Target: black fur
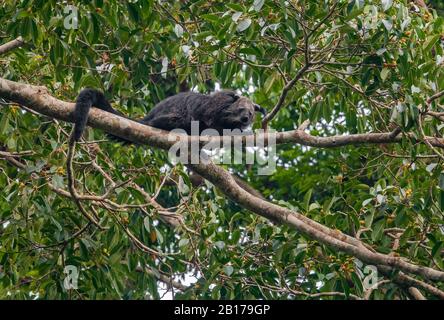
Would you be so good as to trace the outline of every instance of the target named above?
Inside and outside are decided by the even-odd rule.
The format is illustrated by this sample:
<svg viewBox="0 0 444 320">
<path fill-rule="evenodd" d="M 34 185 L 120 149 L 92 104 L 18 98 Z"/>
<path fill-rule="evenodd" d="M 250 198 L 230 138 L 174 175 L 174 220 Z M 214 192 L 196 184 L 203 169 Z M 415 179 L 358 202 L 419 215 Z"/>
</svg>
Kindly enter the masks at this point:
<svg viewBox="0 0 444 320">
<path fill-rule="evenodd" d="M 210 95 L 206 95 L 192 92 L 184 92 L 170 97 L 158 103 L 148 114 L 145 118 L 136 121 L 159 129 L 170 130 L 181 128 L 191 135 L 191 121 L 199 121 L 200 132 L 209 128 L 217 130 L 220 134 L 225 129 L 243 129 L 249 126 L 254 120 L 254 113 L 258 111 L 264 114 L 266 113 L 265 109 L 253 103 L 245 97 L 239 96 L 234 92 L 230 91 L 221 91 Z M 87 123 L 89 109 L 93 106 L 111 113 L 123 116 L 123 114 L 112 108 L 110 104 L 101 92 L 93 89 L 84 89 L 80 93 L 76 101 L 74 117 L 75 117 L 75 124 L 73 138 L 76 142 L 80 139 Z M 129 141 L 122 139 L 111 134 L 110 137 L 115 140 L 129 143 Z"/>
<path fill-rule="evenodd" d="M 73 138 L 75 141 L 79 141 L 81 137 L 86 126 L 89 112 L 90 108 L 93 106 L 105 111 L 119 115 L 123 117 L 123 114 L 113 108 L 107 100 L 103 93 L 97 90 L 93 89 L 83 89 L 80 93 L 76 100 L 74 116 L 75 125 L 74 126 Z"/>
</svg>

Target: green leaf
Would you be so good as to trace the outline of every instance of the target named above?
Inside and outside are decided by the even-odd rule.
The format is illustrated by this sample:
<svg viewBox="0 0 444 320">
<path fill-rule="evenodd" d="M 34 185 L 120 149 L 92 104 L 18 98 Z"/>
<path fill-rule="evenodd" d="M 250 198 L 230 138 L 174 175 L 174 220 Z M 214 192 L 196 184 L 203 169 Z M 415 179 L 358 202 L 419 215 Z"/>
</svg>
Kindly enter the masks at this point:
<svg viewBox="0 0 444 320">
<path fill-rule="evenodd" d="M 386 80 L 390 73 L 390 70 L 387 68 L 383 68 L 380 74 L 381 78 L 383 82 Z"/>
<path fill-rule="evenodd" d="M 244 7 L 239 4 L 235 3 L 226 3 L 225 5 L 229 8 L 235 11 L 241 12 L 245 12 Z"/>
<path fill-rule="evenodd" d="M 218 15 L 212 14 L 204 14 L 200 16 L 205 20 L 209 22 L 216 23 L 218 23 L 222 21 L 222 20 Z"/>
<path fill-rule="evenodd" d="M 437 35 L 433 35 L 428 37 L 427 38 L 423 45 L 423 48 L 425 52 L 429 52 L 436 43 L 437 43 L 441 36 L 438 33 Z"/>
<path fill-rule="evenodd" d="M 439 188 L 442 190 L 444 190 L 444 172 L 441 172 L 439 176 Z"/>
<path fill-rule="evenodd" d="M 382 219 L 378 221 L 372 226 L 373 228 L 371 236 L 373 242 L 381 239 L 385 225 L 385 219 Z"/>
<path fill-rule="evenodd" d="M 224 266 L 224 272 L 227 276 L 231 276 L 233 274 L 234 270 L 234 268 L 232 266 L 228 265 Z"/>
<path fill-rule="evenodd" d="M 431 254 L 434 259 L 439 253 L 439 255 L 441 254 L 441 250 L 444 246 L 444 241 L 440 241 L 436 243 L 435 244 L 432 249 Z"/>
<path fill-rule="evenodd" d="M 245 18 L 247 19 L 243 19 L 238 22 L 236 30 L 239 32 L 242 32 L 249 28 L 250 24 L 251 26 L 252 20 L 249 18 Z"/>
<path fill-rule="evenodd" d="M 3 112 L 3 114 L 0 121 L 0 136 L 2 136 L 6 131 L 9 126 L 9 122 L 10 114 L 9 112 Z"/>
<path fill-rule="evenodd" d="M 304 197 L 303 204 L 304 209 L 308 212 L 309 210 L 310 200 L 312 195 L 313 189 L 311 189 L 307 191 Z"/>
<path fill-rule="evenodd" d="M 127 2 L 127 7 L 129 14 L 129 15 L 133 21 L 138 22 L 140 21 L 139 7 L 138 6 L 136 3 Z"/>
</svg>

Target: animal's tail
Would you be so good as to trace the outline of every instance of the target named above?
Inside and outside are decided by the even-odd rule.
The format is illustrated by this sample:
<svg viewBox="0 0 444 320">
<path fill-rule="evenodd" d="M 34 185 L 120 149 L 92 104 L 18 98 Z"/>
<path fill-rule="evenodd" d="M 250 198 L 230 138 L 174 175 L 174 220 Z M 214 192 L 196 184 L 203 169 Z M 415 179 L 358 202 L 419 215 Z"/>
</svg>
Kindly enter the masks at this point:
<svg viewBox="0 0 444 320">
<path fill-rule="evenodd" d="M 90 108 L 93 106 L 100 109 L 120 116 L 124 116 L 123 114 L 113 108 L 112 107 L 102 92 L 94 89 L 87 88 L 81 91 L 78 96 L 76 100 L 74 116 L 74 131 L 72 137 L 73 141 L 79 141 L 85 129 L 87 122 Z M 115 140 L 128 143 L 129 141 L 110 134 L 109 137 Z"/>
</svg>

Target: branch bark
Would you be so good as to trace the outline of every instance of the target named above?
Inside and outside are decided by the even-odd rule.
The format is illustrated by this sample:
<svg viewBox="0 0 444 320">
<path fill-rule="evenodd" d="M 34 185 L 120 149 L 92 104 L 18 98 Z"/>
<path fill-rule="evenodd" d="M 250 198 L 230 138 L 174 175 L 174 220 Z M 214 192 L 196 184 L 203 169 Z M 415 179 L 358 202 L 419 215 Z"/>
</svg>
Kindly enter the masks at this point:
<svg viewBox="0 0 444 320">
<path fill-rule="evenodd" d="M 438 92 L 435 94 L 431 96 L 427 99 L 427 104 L 430 104 L 431 103 L 435 100 L 440 98 L 440 97 L 444 96 L 444 90 L 441 90 L 443 91 Z"/>
<path fill-rule="evenodd" d="M 410 287 L 408 290 L 409 292 L 415 300 L 427 300 L 418 289 L 414 287 Z"/>
<path fill-rule="evenodd" d="M 18 47 L 20 47 L 24 44 L 23 39 L 22 37 L 19 37 L 2 45 L 0 45 L 0 55 L 4 54 Z"/>
</svg>

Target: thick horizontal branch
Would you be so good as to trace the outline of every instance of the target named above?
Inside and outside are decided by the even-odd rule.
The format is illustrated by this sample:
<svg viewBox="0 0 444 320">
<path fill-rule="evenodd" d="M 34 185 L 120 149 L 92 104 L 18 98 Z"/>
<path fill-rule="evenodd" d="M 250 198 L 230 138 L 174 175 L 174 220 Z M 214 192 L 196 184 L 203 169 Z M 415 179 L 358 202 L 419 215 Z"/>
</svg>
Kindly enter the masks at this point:
<svg viewBox="0 0 444 320">
<path fill-rule="evenodd" d="M 107 112 L 94 108 L 90 112 L 88 123 L 91 126 L 138 143 L 146 144 L 168 150 L 176 141 L 183 141 L 196 142 L 202 145 L 216 142 L 223 143 L 223 137 L 197 136 L 190 136 L 174 133 L 147 126 Z M 352 145 L 381 144 L 396 143 L 401 142 L 401 136 L 396 134 L 397 132 L 374 133 L 343 135 L 339 136 L 321 137 L 311 135 L 302 130 L 294 130 L 283 132 L 274 132 L 270 130 L 266 133 L 255 134 L 256 141 L 263 141 L 267 143 L 274 139 L 276 144 L 295 143 L 307 146 L 326 148 L 330 148 Z M 19 83 L 0 78 L 0 97 L 19 103 L 44 115 L 73 123 L 74 103 L 62 101 L 50 95 L 46 87 L 42 87 Z M 424 137 L 430 144 L 436 147 L 444 148 L 444 138 Z M 242 144 L 246 144 L 246 140 L 252 136 L 233 136 L 233 139 L 240 139 Z"/>
<path fill-rule="evenodd" d="M 205 178 L 221 190 L 226 196 L 247 209 L 257 214 L 280 223 L 289 225 L 294 229 L 311 238 L 331 247 L 356 257 L 369 264 L 386 266 L 396 268 L 404 272 L 419 275 L 427 279 L 439 281 L 444 281 L 444 272 L 427 267 L 417 265 L 400 257 L 391 256 L 375 252 L 358 239 L 329 228 L 296 212 L 261 199 L 242 189 L 233 178 L 231 174 L 222 168 L 210 162 L 188 165 L 192 170 Z M 22 84 L 6 80 L 0 78 L 0 97 L 22 104 L 33 110 L 51 117 L 67 121 L 72 121 L 72 115 L 74 108 L 74 104 L 59 100 L 51 96 L 45 88 Z M 89 125 L 117 135 L 128 140 L 161 148 L 166 150 L 176 142 L 168 138 L 169 132 L 157 129 L 93 108 L 90 113 Z M 377 139 L 360 136 L 351 139 L 352 143 L 367 141 L 371 143 L 380 143 L 389 139 L 393 143 L 395 134 L 391 133 L 387 135 L 374 134 Z M 336 146 L 345 144 L 336 138 L 332 143 Z M 288 133 L 283 133 L 282 139 L 295 139 L 294 136 L 288 137 Z M 300 131 L 295 137 L 305 137 Z M 319 143 L 318 137 L 313 139 Z"/>
<path fill-rule="evenodd" d="M 23 39 L 22 37 L 19 37 L 2 45 L 0 45 L 0 55 L 4 54 L 14 49 L 23 45 L 24 44 Z"/>
</svg>

